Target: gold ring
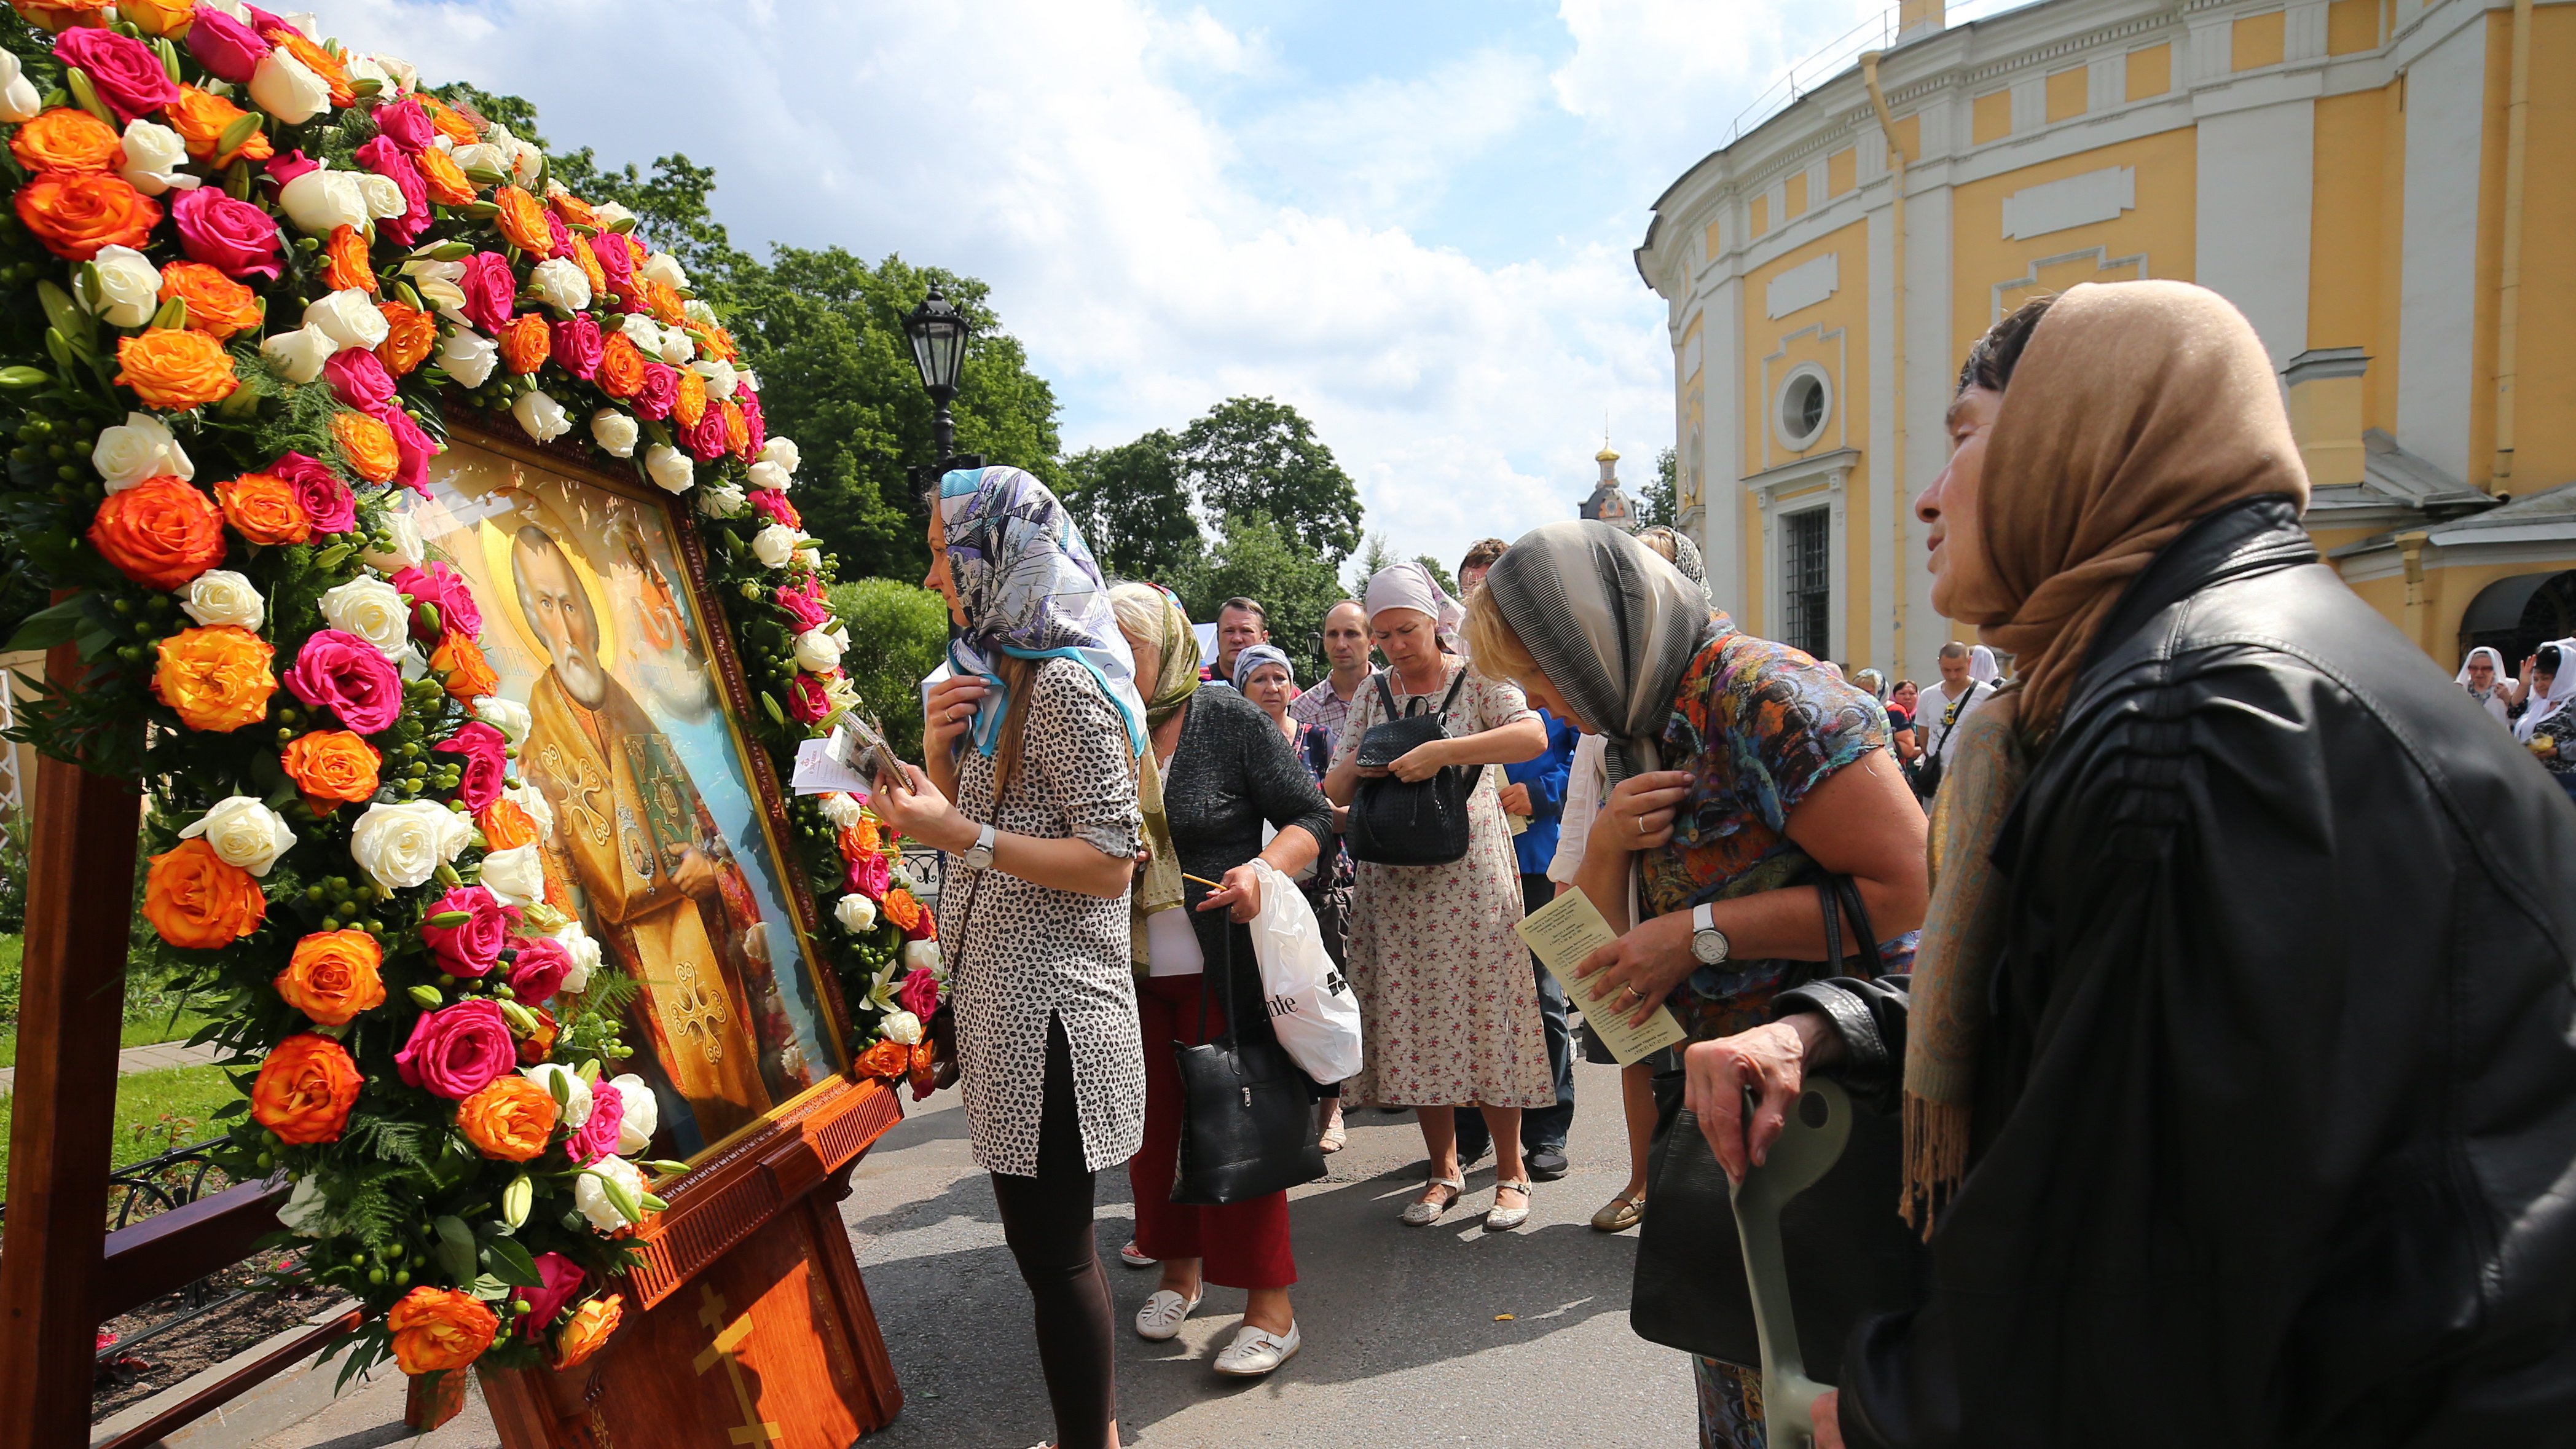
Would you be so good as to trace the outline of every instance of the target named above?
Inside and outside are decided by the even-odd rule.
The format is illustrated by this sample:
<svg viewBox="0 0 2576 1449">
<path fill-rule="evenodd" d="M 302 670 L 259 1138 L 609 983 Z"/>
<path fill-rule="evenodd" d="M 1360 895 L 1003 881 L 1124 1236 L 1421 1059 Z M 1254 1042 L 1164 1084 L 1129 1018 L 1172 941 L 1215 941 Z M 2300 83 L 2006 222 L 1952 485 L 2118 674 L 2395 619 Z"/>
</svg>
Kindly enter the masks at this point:
<svg viewBox="0 0 2576 1449">
<path fill-rule="evenodd" d="M 1646 999 L 1643 993 L 1635 988 L 1633 984 L 1623 985 L 1623 995 L 1633 995 L 1641 1002 Z"/>
</svg>

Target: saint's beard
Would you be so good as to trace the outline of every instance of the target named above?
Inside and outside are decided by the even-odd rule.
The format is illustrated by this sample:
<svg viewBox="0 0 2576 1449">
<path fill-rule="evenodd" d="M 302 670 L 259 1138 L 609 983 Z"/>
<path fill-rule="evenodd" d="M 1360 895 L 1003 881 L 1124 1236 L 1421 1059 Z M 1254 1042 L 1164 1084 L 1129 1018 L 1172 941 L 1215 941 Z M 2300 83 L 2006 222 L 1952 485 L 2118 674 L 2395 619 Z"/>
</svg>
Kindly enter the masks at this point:
<svg viewBox="0 0 2576 1449">
<path fill-rule="evenodd" d="M 607 677 L 588 650 L 558 640 L 551 650 L 553 669 L 568 694 L 584 708 L 595 710 L 604 703 L 607 690 Z"/>
</svg>

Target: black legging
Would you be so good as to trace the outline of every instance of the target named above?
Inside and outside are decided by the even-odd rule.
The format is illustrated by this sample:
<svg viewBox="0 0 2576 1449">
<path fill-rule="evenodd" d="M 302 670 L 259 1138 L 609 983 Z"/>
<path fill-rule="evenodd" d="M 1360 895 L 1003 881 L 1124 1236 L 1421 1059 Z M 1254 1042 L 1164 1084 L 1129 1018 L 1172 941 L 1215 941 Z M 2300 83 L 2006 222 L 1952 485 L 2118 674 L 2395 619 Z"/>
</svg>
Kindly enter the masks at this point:
<svg viewBox="0 0 2576 1449">
<path fill-rule="evenodd" d="M 1112 1300 L 1096 1249 L 1094 1222 L 1095 1175 L 1085 1163 L 1067 1041 L 1060 1019 L 1049 1023 L 1037 1176 L 990 1175 L 1007 1242 L 1033 1295 L 1040 1357 L 1055 1417 L 1058 1449 L 1105 1449 L 1116 1414 Z"/>
</svg>

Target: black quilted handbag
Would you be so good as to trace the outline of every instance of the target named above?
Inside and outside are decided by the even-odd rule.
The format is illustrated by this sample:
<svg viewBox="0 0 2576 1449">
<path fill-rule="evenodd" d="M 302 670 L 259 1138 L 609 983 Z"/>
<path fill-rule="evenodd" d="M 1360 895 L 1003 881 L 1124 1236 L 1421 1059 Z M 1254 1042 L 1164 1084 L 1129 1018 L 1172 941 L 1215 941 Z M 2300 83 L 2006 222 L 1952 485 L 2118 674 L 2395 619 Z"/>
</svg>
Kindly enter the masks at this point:
<svg viewBox="0 0 2576 1449">
<path fill-rule="evenodd" d="M 1417 867 L 1444 865 L 1463 859 L 1471 843 L 1468 802 L 1480 771 L 1451 766 L 1420 782 L 1407 782 L 1390 775 L 1362 779 L 1355 791 L 1346 839 L 1353 859 L 1383 865 Z M 1354 756 L 1358 766 L 1383 769 L 1417 747 L 1449 737 L 1444 717 L 1467 678 L 1463 668 L 1436 710 L 1399 717 L 1383 671 L 1375 681 L 1387 719 L 1367 729 Z"/>
<path fill-rule="evenodd" d="M 1218 933 L 1227 944 L 1201 990 L 1198 1032 L 1203 1045 L 1174 1044 L 1182 1090 L 1180 1143 L 1170 1202 L 1210 1207 L 1241 1202 L 1324 1177 L 1326 1169 L 1319 1143 L 1320 1124 L 1310 1083 L 1276 1041 L 1240 1042 L 1231 949 L 1236 930 L 1229 923 Z M 1205 1041 L 1210 988 L 1223 991 L 1226 1028 L 1221 1038 Z"/>
</svg>

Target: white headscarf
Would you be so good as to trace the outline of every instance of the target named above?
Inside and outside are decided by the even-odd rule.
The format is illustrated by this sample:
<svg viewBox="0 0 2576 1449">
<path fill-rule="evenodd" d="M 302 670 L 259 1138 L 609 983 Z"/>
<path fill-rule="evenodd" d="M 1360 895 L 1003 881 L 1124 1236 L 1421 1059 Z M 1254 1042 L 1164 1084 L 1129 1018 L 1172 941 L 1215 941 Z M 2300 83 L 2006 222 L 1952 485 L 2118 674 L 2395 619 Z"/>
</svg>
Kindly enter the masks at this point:
<svg viewBox="0 0 2576 1449">
<path fill-rule="evenodd" d="M 2542 647 L 2554 647 L 2559 652 L 2559 664 L 2546 697 L 2536 695 L 2526 702 L 2525 712 L 2515 727 L 2516 738 L 2526 744 L 2532 739 L 2538 726 L 2567 708 L 2571 698 L 2576 698 L 2576 637 L 2551 641 Z"/>
<path fill-rule="evenodd" d="M 1431 576 L 1420 562 L 1400 561 L 1381 570 L 1369 579 L 1364 592 L 1363 608 L 1372 622 L 1381 611 L 1392 608 L 1409 608 L 1430 616 L 1435 620 L 1435 631 L 1444 650 L 1454 650 L 1455 633 L 1463 618 L 1463 608 Z"/>
<path fill-rule="evenodd" d="M 2500 687 L 2509 676 L 2499 651 L 2487 646 L 2478 646 L 2469 651 L 2454 681 L 2500 723 L 2510 724 L 2510 714 Z M 2488 657 L 2494 672 L 2493 681 L 2483 693 L 2470 684 L 2470 666 L 2482 654 Z"/>
<path fill-rule="evenodd" d="M 1975 682 L 1994 684 L 2001 682 L 2000 668 L 1994 651 L 1987 645 L 1980 644 L 1972 647 L 1970 653 L 1969 678 Z"/>
</svg>

